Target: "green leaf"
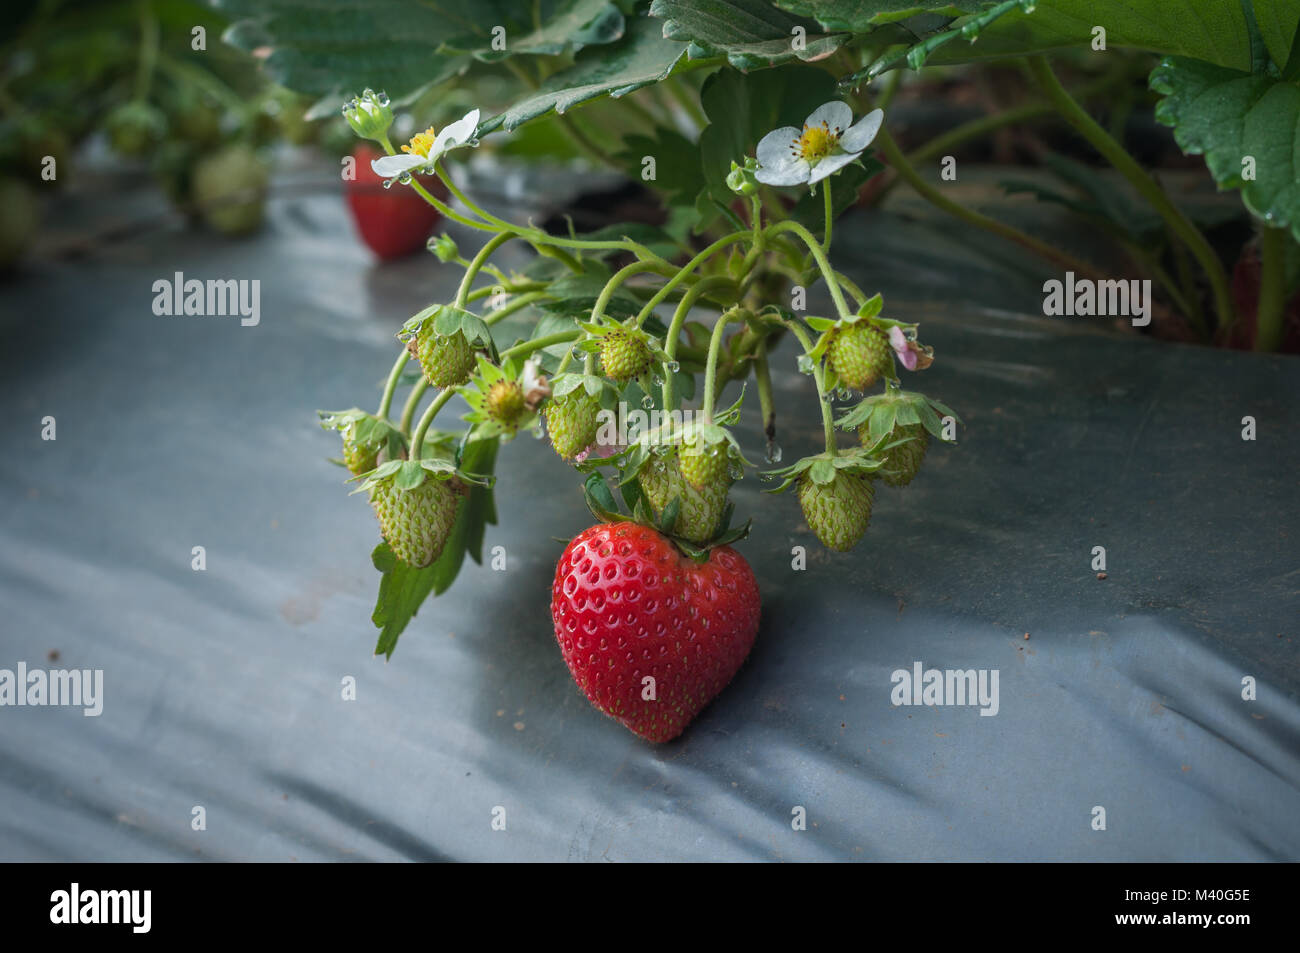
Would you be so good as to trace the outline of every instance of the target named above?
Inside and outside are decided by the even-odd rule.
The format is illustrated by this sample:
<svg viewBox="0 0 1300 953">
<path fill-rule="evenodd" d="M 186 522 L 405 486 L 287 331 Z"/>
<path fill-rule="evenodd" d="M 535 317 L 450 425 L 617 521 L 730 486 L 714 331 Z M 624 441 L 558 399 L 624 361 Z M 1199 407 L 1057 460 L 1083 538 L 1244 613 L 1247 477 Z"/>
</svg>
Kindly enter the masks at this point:
<svg viewBox="0 0 1300 953">
<path fill-rule="evenodd" d="M 764 0 L 653 0 L 649 15 L 664 20 L 663 35 L 669 39 L 688 43 L 688 58 L 695 60 L 725 54 L 732 66 L 742 70 L 761 69 L 795 60 L 815 61 L 831 55 L 852 37 L 846 33 L 822 34 L 816 21 L 794 16 Z"/>
<path fill-rule="evenodd" d="M 247 51 L 270 47 L 265 70 L 278 84 L 317 97 L 361 92 L 364 87 L 386 90 L 394 99 L 412 96 L 469 68 L 475 56 L 489 60 L 513 54 L 558 54 L 582 45 L 607 43 L 623 36 L 623 14 L 608 0 L 541 0 L 541 26 L 534 28 L 531 5 L 511 0 L 427 0 L 418 4 L 401 0 L 214 0 L 214 4 L 234 22 L 224 35 L 226 42 Z M 492 50 L 493 27 L 505 28 L 506 51 Z"/>
<path fill-rule="evenodd" d="M 1300 85 L 1262 73 L 1247 73 L 1193 60 L 1169 56 L 1151 73 L 1150 87 L 1165 96 L 1156 107 L 1156 119 L 1174 128 L 1174 138 L 1186 154 L 1204 154 L 1207 166 L 1221 188 L 1240 189 L 1247 208 L 1273 227 L 1289 227 L 1300 240 L 1300 106 Z M 1247 178 L 1251 163 L 1252 159 L 1254 179 Z"/>
<path fill-rule="evenodd" d="M 541 4 L 541 27 L 530 29 L 529 5 L 513 0 L 464 0 L 450 5 L 458 8 L 462 16 L 467 13 L 469 30 L 461 36 L 445 41 L 444 48 L 455 51 L 472 52 L 485 61 L 492 61 L 519 54 L 560 54 L 570 47 L 609 43 L 621 38 L 624 32 L 624 17 L 618 7 L 606 0 L 555 0 Z M 505 27 L 504 50 L 493 50 L 492 45 L 492 30 L 498 26 Z M 445 6 L 447 0 L 433 0 L 433 7 Z"/>
<path fill-rule="evenodd" d="M 775 0 L 776 5 L 793 14 L 814 19 L 827 31 L 867 32 L 877 25 L 901 20 L 920 13 L 936 13 L 955 17 L 967 13 L 974 13 L 991 4 L 991 0 Z"/>
<path fill-rule="evenodd" d="M 553 110 L 561 114 L 576 105 L 605 96 L 618 97 L 663 80 L 673 73 L 685 57 L 684 47 L 662 37 L 659 22 L 643 17 L 632 20 L 623 38 L 616 43 L 584 50 L 576 56 L 574 64 L 548 78 L 536 91 L 480 125 L 480 135 L 503 128 L 508 132 L 523 123 Z"/>
<path fill-rule="evenodd" d="M 1251 62 L 1250 38 L 1245 14 L 1239 0 L 1038 0 L 1031 14 L 1015 8 L 981 30 L 977 42 L 955 41 L 934 52 L 928 61 L 935 65 L 1003 58 L 1067 48 L 1091 48 L 1094 26 L 1105 27 L 1107 48 L 1124 47 L 1195 58 L 1229 68 L 1249 70 Z"/>
<path fill-rule="evenodd" d="M 592 232 L 580 234 L 576 237 L 588 241 L 614 241 L 629 239 L 645 246 L 664 257 L 671 257 L 683 249 L 676 239 L 662 228 L 644 223 L 630 222 L 621 224 L 606 226 Z M 589 253 L 593 257 L 604 257 L 622 253 L 617 250 L 595 250 Z M 696 147 L 691 145 L 692 156 L 696 155 Z M 638 162 L 637 176 L 640 174 Z"/>
<path fill-rule="evenodd" d="M 670 203 L 690 203 L 705 184 L 697 145 L 679 133 L 666 129 L 658 129 L 655 136 L 635 134 L 623 139 L 623 149 L 616 156 L 633 180 L 644 181 L 665 194 Z M 654 158 L 653 179 L 645 179 L 647 157 Z"/>
<path fill-rule="evenodd" d="M 1297 39 L 1300 35 L 1300 4 L 1293 0 L 1253 0 L 1253 7 L 1257 25 L 1273 61 L 1280 68 L 1286 68 L 1290 58 L 1295 55 L 1297 48 Z"/>
<path fill-rule="evenodd" d="M 748 74 L 729 69 L 720 70 L 706 79 L 701 92 L 701 103 L 710 123 L 701 133 L 699 145 L 700 161 L 709 195 L 728 205 L 735 197 L 725 182 L 731 163 L 753 153 L 760 139 L 773 130 L 787 125 L 798 126 L 820 105 L 837 97 L 834 79 L 828 72 L 814 67 L 794 66 L 777 71 L 767 71 Z M 817 202 L 819 219 L 822 214 L 820 197 Z"/>
</svg>

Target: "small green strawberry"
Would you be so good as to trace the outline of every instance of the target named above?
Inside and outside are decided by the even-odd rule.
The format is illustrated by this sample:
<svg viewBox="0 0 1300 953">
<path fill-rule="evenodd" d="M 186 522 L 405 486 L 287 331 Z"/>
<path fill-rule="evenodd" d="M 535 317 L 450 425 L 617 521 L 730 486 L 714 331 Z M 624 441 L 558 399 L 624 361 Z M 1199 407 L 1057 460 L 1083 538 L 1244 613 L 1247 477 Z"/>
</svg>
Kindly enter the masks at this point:
<svg viewBox="0 0 1300 953">
<path fill-rule="evenodd" d="M 831 482 L 823 484 L 815 481 L 810 474 L 805 473 L 798 482 L 797 494 L 804 517 L 809 527 L 825 546 L 836 551 L 844 552 L 853 548 L 866 532 L 870 519 L 874 493 L 871 477 L 843 470 L 836 471 Z"/>
<path fill-rule="evenodd" d="M 682 475 L 691 486 L 698 490 L 723 482 L 729 482 L 729 474 L 730 464 L 727 443 L 710 443 L 701 437 L 682 447 L 678 455 L 678 464 Z"/>
<path fill-rule="evenodd" d="M 404 436 L 387 420 L 356 408 L 343 411 L 319 411 L 322 429 L 338 431 L 342 439 L 342 463 L 353 475 L 362 475 L 376 469 L 381 451 L 385 452 L 388 459 L 397 459 L 405 455 L 406 443 Z"/>
<path fill-rule="evenodd" d="M 919 393 L 899 390 L 891 385 L 883 393 L 870 396 L 851 409 L 835 423 L 843 430 L 856 430 L 863 448 L 882 462 L 881 477 L 889 486 L 902 487 L 910 483 L 918 471 L 926 455 L 932 436 L 949 443 L 954 442 L 955 424 L 960 422 L 953 411 L 943 403 Z"/>
<path fill-rule="evenodd" d="M 571 459 L 586 449 L 595 441 L 598 429 L 599 400 L 580 387 L 563 395 L 549 399 L 544 407 L 547 429 L 553 446 L 559 456 L 567 460 Z"/>
<path fill-rule="evenodd" d="M 457 332 L 447 335 L 435 334 L 430 321 L 414 336 L 408 341 L 407 347 L 419 363 L 429 383 L 439 388 L 459 386 L 467 382 L 475 365 L 474 352 L 464 335 Z"/>
<path fill-rule="evenodd" d="M 611 379 L 621 384 L 637 378 L 648 370 L 653 358 L 653 352 L 644 333 L 636 330 L 617 327 L 609 330 L 601 339 L 600 358 L 604 373 Z"/>
<path fill-rule="evenodd" d="M 522 369 L 512 360 L 498 367 L 481 354 L 476 357 L 477 371 L 458 391 L 470 406 L 470 411 L 463 419 L 477 425 L 475 433 L 482 438 L 498 436 L 511 440 L 521 429 L 529 428 L 540 434 L 540 424 L 536 409 L 550 392 L 534 361 L 527 362 Z"/>
<path fill-rule="evenodd" d="M 681 497 L 680 508 L 671 533 L 699 545 L 709 542 L 717 532 L 726 510 L 730 479 L 724 475 L 722 480 L 709 483 L 698 489 L 690 485 L 682 474 L 679 464 L 665 455 L 654 454 L 638 473 L 639 484 L 657 520 L 661 519 L 665 509 L 674 498 Z"/>
<path fill-rule="evenodd" d="M 268 170 L 251 147 L 241 144 L 235 144 L 207 156 L 196 165 L 192 179 L 192 196 L 205 223 L 223 235 L 239 235 L 254 231 L 261 225 L 269 176 Z"/>
<path fill-rule="evenodd" d="M 167 119 L 162 111 L 147 102 L 131 101 L 118 106 L 109 113 L 105 121 L 105 126 L 111 146 L 119 155 L 130 158 L 141 158 L 165 137 L 167 130 Z"/>
<path fill-rule="evenodd" d="M 396 556 L 411 567 L 420 568 L 430 565 L 438 558 L 451 532 L 466 486 L 453 476 L 449 477 L 428 473 L 418 485 L 407 490 L 396 485 L 395 473 L 369 482 L 370 501 L 378 518 L 383 536 Z"/>
<path fill-rule="evenodd" d="M 346 466 L 351 473 L 358 475 L 368 472 L 376 467 L 378 455 L 381 444 L 357 439 L 357 430 L 355 423 L 343 431 L 343 459 Z"/>
<path fill-rule="evenodd" d="M 881 377 L 891 375 L 893 370 L 889 339 L 885 333 L 865 321 L 841 325 L 832 331 L 826 353 L 828 366 L 845 386 L 862 392 Z"/>
<path fill-rule="evenodd" d="M 891 487 L 902 487 L 910 483 L 918 471 L 925 457 L 929 442 L 929 434 L 921 424 L 896 424 L 892 432 L 885 438 L 884 443 L 906 440 L 880 452 L 884 464 L 880 477 Z M 872 446 L 868 423 L 859 427 L 858 433 L 864 446 Z"/>
<path fill-rule="evenodd" d="M 851 550 L 865 533 L 869 523 L 874 495 L 873 481 L 883 463 L 875 449 L 858 447 L 846 450 L 829 450 L 812 457 L 807 457 L 784 469 L 764 474 L 766 478 L 783 477 L 781 486 L 767 492 L 782 492 L 796 485 L 798 499 L 807 525 L 827 548 L 841 552 Z"/>
</svg>

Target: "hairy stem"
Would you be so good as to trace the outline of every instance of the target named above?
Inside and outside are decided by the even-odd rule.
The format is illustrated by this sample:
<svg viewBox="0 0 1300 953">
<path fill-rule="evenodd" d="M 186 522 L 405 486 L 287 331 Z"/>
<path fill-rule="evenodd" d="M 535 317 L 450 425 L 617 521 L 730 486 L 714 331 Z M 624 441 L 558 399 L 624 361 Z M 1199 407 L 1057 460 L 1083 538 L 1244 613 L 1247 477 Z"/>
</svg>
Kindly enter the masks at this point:
<svg viewBox="0 0 1300 953">
<path fill-rule="evenodd" d="M 425 435 L 436 415 L 456 391 L 452 388 L 447 388 L 441 391 L 422 416 L 411 440 L 411 459 L 416 460 L 422 459 L 422 448 Z"/>
<path fill-rule="evenodd" d="M 850 316 L 852 312 L 848 309 L 834 271 L 821 246 L 813 235 L 801 224 L 794 220 L 788 220 L 769 227 L 764 231 L 769 237 L 788 231 L 793 232 L 802 240 L 812 254 L 827 285 L 840 317 Z"/>
<path fill-rule="evenodd" d="M 1276 351 L 1281 345 L 1284 335 L 1284 319 L 1286 308 L 1286 292 L 1285 259 L 1287 232 L 1283 228 L 1261 227 L 1260 234 L 1261 278 L 1257 310 L 1255 346 L 1256 351 Z"/>
<path fill-rule="evenodd" d="M 705 388 L 702 407 L 704 422 L 711 422 L 714 408 L 717 372 L 717 362 L 726 325 L 731 322 L 739 319 L 737 313 L 732 309 L 721 315 L 715 324 L 710 340 L 705 372 Z"/>
<path fill-rule="evenodd" d="M 824 374 L 819 362 L 813 365 L 813 375 L 818 395 L 823 423 L 826 451 L 833 454 L 836 449 L 836 438 L 830 399 L 824 389 Z M 805 353 L 811 353 L 814 346 L 807 332 L 799 322 L 791 320 L 781 322 L 792 331 L 804 349 Z"/>
<path fill-rule="evenodd" d="M 404 346 L 402 352 L 390 371 L 376 416 L 387 420 L 396 389 L 402 373 L 410 358 L 409 353 Z"/>
<path fill-rule="evenodd" d="M 671 323 L 667 331 L 664 350 L 670 361 L 675 360 L 678 348 L 678 340 L 686 318 L 699 296 L 714 288 L 733 284 L 730 279 L 722 276 L 713 276 L 701 280 L 684 294 L 675 312 Z M 662 392 L 664 413 L 670 413 L 675 409 L 674 381 L 672 372 L 665 365 Z"/>
<path fill-rule="evenodd" d="M 474 279 L 480 270 L 494 251 L 517 236 L 510 233 L 501 233 L 488 240 L 471 261 L 465 272 L 459 287 L 455 301 L 454 306 L 462 311 L 466 307 Z"/>
</svg>

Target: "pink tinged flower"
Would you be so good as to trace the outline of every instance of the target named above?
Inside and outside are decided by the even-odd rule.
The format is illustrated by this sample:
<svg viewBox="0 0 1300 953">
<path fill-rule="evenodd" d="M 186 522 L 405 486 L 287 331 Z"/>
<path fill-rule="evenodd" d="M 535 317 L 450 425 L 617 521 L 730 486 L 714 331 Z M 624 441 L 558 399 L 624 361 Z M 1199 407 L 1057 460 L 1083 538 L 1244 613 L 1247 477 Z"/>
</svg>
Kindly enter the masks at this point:
<svg viewBox="0 0 1300 953">
<path fill-rule="evenodd" d="M 899 359 L 908 370 L 913 371 L 917 370 L 918 356 L 911 342 L 909 342 L 901 328 L 897 326 L 892 326 L 889 335 L 890 343 Z"/>
</svg>

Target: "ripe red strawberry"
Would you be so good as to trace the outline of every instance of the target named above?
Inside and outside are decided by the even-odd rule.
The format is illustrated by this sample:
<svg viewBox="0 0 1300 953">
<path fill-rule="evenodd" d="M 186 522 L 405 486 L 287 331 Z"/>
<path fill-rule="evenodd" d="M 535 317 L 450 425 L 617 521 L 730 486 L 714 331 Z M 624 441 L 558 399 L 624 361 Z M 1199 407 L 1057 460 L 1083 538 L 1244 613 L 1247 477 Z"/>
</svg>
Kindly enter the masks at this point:
<svg viewBox="0 0 1300 953">
<path fill-rule="evenodd" d="M 710 550 L 707 562 L 698 563 L 680 554 L 667 538 L 647 527 L 631 522 L 599 523 L 577 536 L 564 551 L 557 566 L 552 595 L 552 613 L 557 641 L 575 681 L 593 705 L 648 741 L 663 742 L 676 738 L 699 713 L 729 683 L 749 653 L 757 633 L 761 600 L 751 568 L 740 555 L 726 545 Z"/>
<path fill-rule="evenodd" d="M 879 377 L 890 374 L 892 370 L 889 339 L 884 333 L 866 322 L 857 322 L 834 329 L 827 352 L 828 364 L 845 386 L 861 391 L 871 386 Z"/>
<path fill-rule="evenodd" d="M 355 164 L 355 179 L 344 181 L 346 195 L 357 229 L 366 245 L 381 259 L 388 260 L 399 258 L 424 248 L 429 235 L 441 217 L 440 213 L 408 186 L 394 184 L 389 190 L 383 187 L 383 179 L 372 170 L 371 161 L 383 155 L 382 151 L 363 143 L 357 145 L 352 154 Z M 446 198 L 445 188 L 437 179 L 425 179 L 423 185 L 440 198 Z"/>
</svg>

